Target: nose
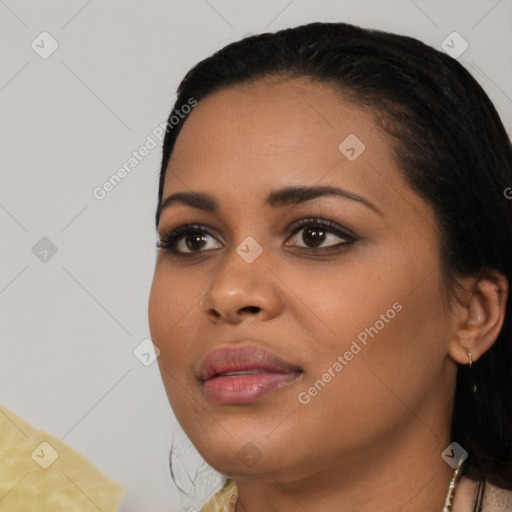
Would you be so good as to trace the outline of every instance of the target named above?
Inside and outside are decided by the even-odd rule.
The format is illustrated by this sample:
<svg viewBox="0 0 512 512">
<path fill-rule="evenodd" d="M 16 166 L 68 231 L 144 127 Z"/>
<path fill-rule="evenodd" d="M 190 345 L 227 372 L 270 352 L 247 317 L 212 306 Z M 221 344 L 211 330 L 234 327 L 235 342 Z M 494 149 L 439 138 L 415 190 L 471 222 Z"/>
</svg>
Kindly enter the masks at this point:
<svg viewBox="0 0 512 512">
<path fill-rule="evenodd" d="M 262 258 L 250 263 L 245 262 L 233 249 L 233 253 L 215 275 L 214 280 L 209 289 L 203 297 L 202 306 L 204 314 L 208 321 L 214 324 L 229 323 L 236 324 L 241 322 L 255 319 L 264 320 L 269 320 L 276 317 L 282 309 L 281 295 L 278 293 L 275 275 Z"/>
</svg>

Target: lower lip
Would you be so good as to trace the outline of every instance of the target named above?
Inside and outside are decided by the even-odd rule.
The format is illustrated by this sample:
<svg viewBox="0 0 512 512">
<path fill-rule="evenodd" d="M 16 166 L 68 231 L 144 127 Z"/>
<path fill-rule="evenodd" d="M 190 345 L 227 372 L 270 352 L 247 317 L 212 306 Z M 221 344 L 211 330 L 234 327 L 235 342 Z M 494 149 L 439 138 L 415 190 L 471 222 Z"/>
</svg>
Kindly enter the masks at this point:
<svg viewBox="0 0 512 512">
<path fill-rule="evenodd" d="M 290 384 L 298 378 L 299 372 L 281 373 L 266 372 L 262 373 L 228 376 L 218 376 L 211 378 L 204 382 L 203 389 L 204 394 L 210 399 L 218 403 L 227 404 L 238 404 L 249 403 L 254 401 L 265 395 Z"/>
</svg>

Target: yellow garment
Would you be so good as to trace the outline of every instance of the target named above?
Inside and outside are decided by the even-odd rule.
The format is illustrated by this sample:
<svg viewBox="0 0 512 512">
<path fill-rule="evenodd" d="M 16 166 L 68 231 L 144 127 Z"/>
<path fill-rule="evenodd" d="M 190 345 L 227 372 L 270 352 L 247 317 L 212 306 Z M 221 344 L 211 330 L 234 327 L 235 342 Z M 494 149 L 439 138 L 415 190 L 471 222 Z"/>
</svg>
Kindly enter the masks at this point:
<svg viewBox="0 0 512 512">
<path fill-rule="evenodd" d="M 123 487 L 105 476 L 85 458 L 62 441 L 42 431 L 35 429 L 4 406 L 0 405 L 0 512 L 99 512 L 116 512 L 124 494 Z"/>
<path fill-rule="evenodd" d="M 223 488 L 218 492 L 201 508 L 200 512 L 234 512 L 238 496 L 237 488 L 235 482 L 228 478 Z"/>
</svg>

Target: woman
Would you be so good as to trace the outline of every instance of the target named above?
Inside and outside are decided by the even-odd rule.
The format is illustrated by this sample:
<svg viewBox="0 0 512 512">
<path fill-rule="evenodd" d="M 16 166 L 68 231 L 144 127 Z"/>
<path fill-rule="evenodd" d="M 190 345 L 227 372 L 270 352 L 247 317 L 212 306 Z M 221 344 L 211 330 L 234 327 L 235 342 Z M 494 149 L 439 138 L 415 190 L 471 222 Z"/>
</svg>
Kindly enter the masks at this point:
<svg viewBox="0 0 512 512">
<path fill-rule="evenodd" d="M 159 366 L 169 401 L 182 428 L 208 464 L 227 478 L 225 486 L 202 511 L 441 511 L 512 510 L 511 417 L 512 313 L 508 290 L 512 269 L 512 203 L 504 192 L 512 183 L 512 148 L 501 120 L 485 92 L 456 60 L 411 38 L 339 23 L 315 23 L 273 33 L 257 35 L 233 43 L 196 65 L 181 82 L 164 142 L 156 220 L 159 250 L 149 302 L 149 320 L 153 342 L 160 348 Z"/>
</svg>

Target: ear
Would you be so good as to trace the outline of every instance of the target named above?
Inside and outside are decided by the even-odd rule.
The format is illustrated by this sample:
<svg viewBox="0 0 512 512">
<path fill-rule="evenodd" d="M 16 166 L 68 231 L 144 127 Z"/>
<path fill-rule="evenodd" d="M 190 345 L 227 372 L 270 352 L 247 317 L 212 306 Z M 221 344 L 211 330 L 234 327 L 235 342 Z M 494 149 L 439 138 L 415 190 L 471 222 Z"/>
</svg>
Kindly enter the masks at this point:
<svg viewBox="0 0 512 512">
<path fill-rule="evenodd" d="M 508 279 L 502 274 L 495 271 L 489 271 L 483 276 L 466 278 L 461 283 L 465 290 L 464 301 L 455 308 L 455 330 L 449 345 L 448 353 L 458 364 L 469 364 L 469 351 L 474 362 L 494 344 L 502 328 L 505 316 L 508 293 Z"/>
</svg>

